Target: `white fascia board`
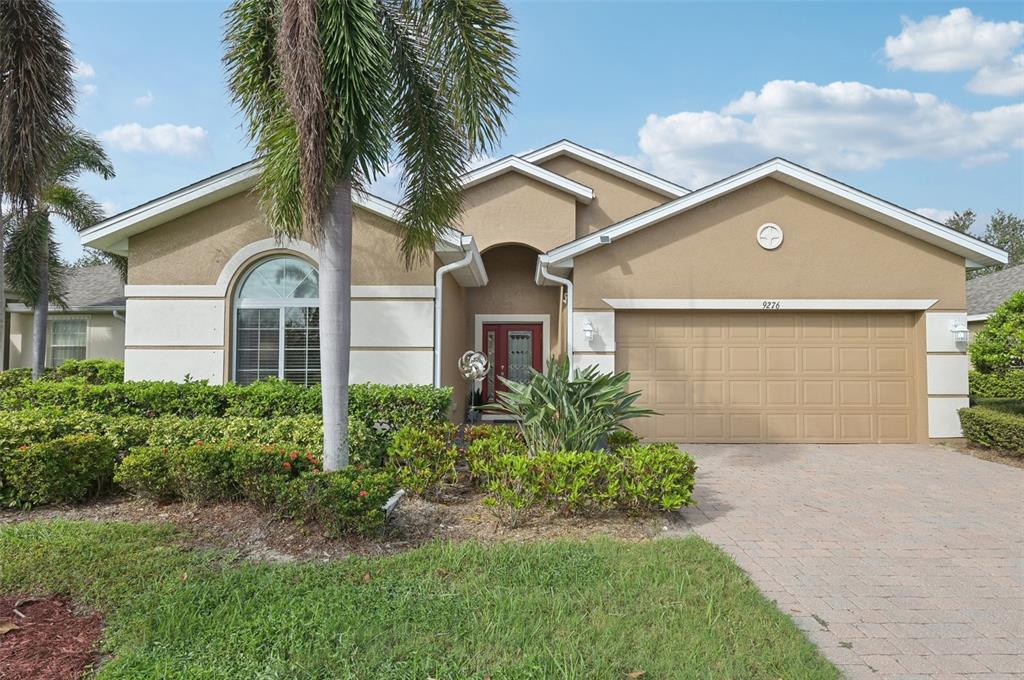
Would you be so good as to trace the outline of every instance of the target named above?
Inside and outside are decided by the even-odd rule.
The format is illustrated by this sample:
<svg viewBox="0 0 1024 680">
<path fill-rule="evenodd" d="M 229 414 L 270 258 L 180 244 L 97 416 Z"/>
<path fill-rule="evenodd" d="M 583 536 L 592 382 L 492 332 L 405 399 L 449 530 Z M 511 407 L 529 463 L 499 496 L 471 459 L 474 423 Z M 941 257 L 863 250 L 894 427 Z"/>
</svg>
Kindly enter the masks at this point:
<svg viewBox="0 0 1024 680">
<path fill-rule="evenodd" d="M 565 177 L 544 169 L 517 156 L 509 156 L 464 174 L 461 181 L 463 188 L 469 188 L 507 172 L 517 172 L 554 188 L 570 193 L 579 201 L 588 205 L 594 198 L 593 189 Z"/>
<path fill-rule="evenodd" d="M 629 180 L 671 198 L 677 198 L 690 193 L 689 189 L 676 184 L 611 157 L 568 140 L 562 140 L 520 156 L 528 162 L 538 164 L 555 157 L 565 155 L 592 166 L 606 171 L 621 178 Z"/>
<path fill-rule="evenodd" d="M 553 249 L 539 256 L 550 264 L 557 264 L 691 209 L 767 177 L 773 178 L 863 215 L 964 257 L 974 263 L 990 265 L 1007 263 L 1008 256 L 1005 251 L 944 226 L 914 212 L 887 202 L 780 158 L 776 158 L 697 190 L 680 198 Z"/>
<path fill-rule="evenodd" d="M 602 300 L 614 309 L 621 310 L 755 310 L 771 312 L 780 311 L 918 311 L 930 309 L 938 300 L 931 299 L 733 299 L 634 298 L 624 299 L 609 299 Z"/>
<path fill-rule="evenodd" d="M 439 260 L 444 264 L 448 264 L 462 260 L 466 253 L 472 253 L 472 258 L 469 265 L 456 269 L 451 272 L 454 279 L 463 287 L 478 287 L 488 285 L 488 276 L 480 252 L 473 237 L 456 232 L 458 240 L 457 245 L 450 242 L 440 242 L 436 252 Z"/>
<path fill-rule="evenodd" d="M 991 313 L 985 313 L 983 314 L 966 315 L 966 320 L 968 323 L 975 322 L 982 322 L 987 321 L 991 317 Z"/>
</svg>

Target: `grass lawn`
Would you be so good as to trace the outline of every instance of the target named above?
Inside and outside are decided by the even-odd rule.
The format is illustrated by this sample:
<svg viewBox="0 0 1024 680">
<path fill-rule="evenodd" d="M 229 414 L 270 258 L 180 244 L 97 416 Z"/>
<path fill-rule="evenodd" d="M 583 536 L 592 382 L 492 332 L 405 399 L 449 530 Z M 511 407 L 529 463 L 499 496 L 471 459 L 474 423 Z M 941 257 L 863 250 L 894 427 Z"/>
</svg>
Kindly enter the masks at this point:
<svg viewBox="0 0 1024 680">
<path fill-rule="evenodd" d="M 235 564 L 227 554 L 182 549 L 171 528 L 155 525 L 53 521 L 0 527 L 0 592 L 62 592 L 107 613 L 106 648 L 113 657 L 100 669 L 99 678 L 517 678 L 613 678 L 642 677 L 646 680 L 669 678 L 839 678 L 839 674 L 723 553 L 699 538 L 630 543 L 606 539 L 519 544 L 437 543 L 395 556 L 287 565 Z"/>
</svg>

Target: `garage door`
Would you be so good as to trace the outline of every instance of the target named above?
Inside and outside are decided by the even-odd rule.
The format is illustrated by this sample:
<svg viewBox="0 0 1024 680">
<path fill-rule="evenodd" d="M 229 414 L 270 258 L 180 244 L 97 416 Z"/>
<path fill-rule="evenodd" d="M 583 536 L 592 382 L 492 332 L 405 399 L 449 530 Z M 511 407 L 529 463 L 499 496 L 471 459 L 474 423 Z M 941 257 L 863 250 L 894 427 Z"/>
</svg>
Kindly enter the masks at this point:
<svg viewBox="0 0 1024 680">
<path fill-rule="evenodd" d="M 914 317 L 909 313 L 669 312 L 621 312 L 616 314 L 616 368 L 632 373 L 632 388 L 643 390 L 643 403 L 663 414 L 631 424 L 640 434 L 654 440 L 696 442 L 914 442 L 917 404 Z"/>
</svg>

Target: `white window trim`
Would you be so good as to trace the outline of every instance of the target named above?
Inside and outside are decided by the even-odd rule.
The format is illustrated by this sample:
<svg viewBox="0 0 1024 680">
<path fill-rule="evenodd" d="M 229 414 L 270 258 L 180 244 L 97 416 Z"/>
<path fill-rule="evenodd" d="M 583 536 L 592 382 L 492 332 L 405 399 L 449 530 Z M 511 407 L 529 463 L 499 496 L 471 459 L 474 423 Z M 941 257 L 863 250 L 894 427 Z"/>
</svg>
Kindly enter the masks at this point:
<svg viewBox="0 0 1024 680">
<path fill-rule="evenodd" d="M 56 322 L 60 321 L 81 320 L 85 321 L 85 359 L 89 359 L 91 355 L 89 345 L 90 319 L 90 315 L 51 315 L 47 324 L 47 334 L 46 345 L 45 366 L 53 368 L 52 349 L 53 328 Z"/>
<path fill-rule="evenodd" d="M 550 345 L 550 315 L 546 314 L 476 314 L 474 318 L 474 347 L 476 351 L 482 352 L 482 327 L 486 324 L 513 324 L 517 323 L 530 324 L 542 323 L 542 346 L 544 355 L 542 365 L 546 365 L 547 359 L 551 356 Z"/>
</svg>

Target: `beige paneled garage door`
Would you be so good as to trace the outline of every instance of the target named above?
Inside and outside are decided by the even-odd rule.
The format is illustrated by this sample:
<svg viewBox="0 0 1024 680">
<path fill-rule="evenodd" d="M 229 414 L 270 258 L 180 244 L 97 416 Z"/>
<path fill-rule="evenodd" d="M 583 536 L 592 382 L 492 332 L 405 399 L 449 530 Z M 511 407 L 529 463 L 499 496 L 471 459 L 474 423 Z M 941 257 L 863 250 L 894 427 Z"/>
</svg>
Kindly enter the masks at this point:
<svg viewBox="0 0 1024 680">
<path fill-rule="evenodd" d="M 641 434 L 655 440 L 705 442 L 914 442 L 916 412 L 914 318 L 908 313 L 672 312 L 620 312 L 616 314 L 617 369 L 632 372 L 632 388 L 644 391 L 643 403 L 664 415 L 638 421 L 632 426 Z"/>
</svg>

